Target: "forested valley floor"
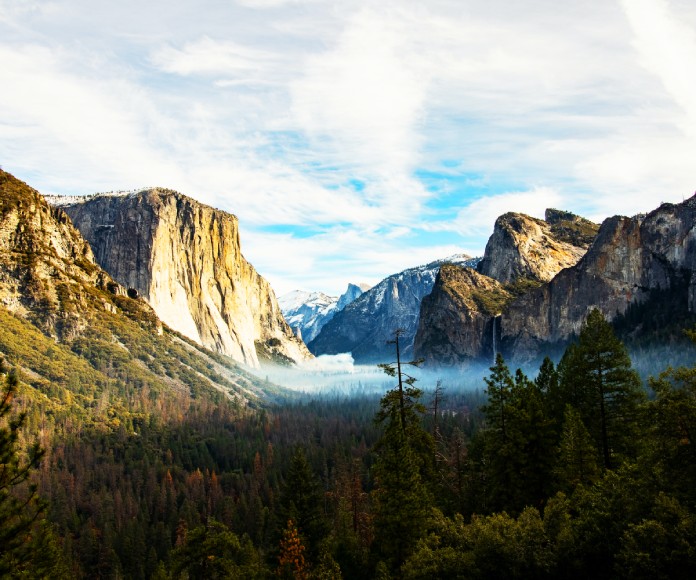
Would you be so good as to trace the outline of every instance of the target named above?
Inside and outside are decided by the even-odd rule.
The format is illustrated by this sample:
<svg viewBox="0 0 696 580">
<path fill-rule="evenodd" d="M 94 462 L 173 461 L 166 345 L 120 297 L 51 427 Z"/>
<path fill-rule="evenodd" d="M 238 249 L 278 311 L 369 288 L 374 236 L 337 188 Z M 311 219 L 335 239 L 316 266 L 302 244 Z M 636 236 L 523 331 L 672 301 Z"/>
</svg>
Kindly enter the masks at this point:
<svg viewBox="0 0 696 580">
<path fill-rule="evenodd" d="M 167 394 L 138 385 L 137 377 L 102 387 L 85 412 L 69 398 L 88 400 L 89 367 L 70 388 L 42 385 L 52 404 L 39 404 L 25 393 L 32 378 L 15 369 L 22 361 L 7 357 L 2 366 L 3 399 L 0 438 L 0 573 L 6 577 L 60 578 L 691 578 L 696 568 L 696 368 L 665 369 L 644 385 L 632 365 L 626 350 L 599 312 L 595 310 L 557 365 L 547 358 L 534 378 L 510 369 L 500 355 L 477 391 L 458 389 L 456 385 L 419 385 L 393 365 L 385 365 L 389 389 L 384 395 L 296 397 L 273 405 L 246 407 L 200 392 Z M 95 351 L 90 361 L 102 374 L 118 376 L 118 361 Z M 75 369 L 63 368 L 58 350 L 50 358 L 56 383 L 76 380 Z"/>
</svg>

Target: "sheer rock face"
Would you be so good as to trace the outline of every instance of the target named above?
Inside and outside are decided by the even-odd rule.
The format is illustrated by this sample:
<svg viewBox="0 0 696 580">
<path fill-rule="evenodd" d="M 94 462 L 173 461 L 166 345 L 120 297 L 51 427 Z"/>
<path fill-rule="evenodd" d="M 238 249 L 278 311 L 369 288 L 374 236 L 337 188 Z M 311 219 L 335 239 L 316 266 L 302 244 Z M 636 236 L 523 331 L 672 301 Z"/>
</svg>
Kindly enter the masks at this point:
<svg viewBox="0 0 696 580">
<path fill-rule="evenodd" d="M 597 306 L 610 321 L 619 313 L 624 313 L 630 304 L 644 301 L 651 291 L 670 288 L 677 283 L 688 286 L 688 296 L 684 297 L 685 308 L 693 312 L 696 307 L 696 280 L 693 274 L 696 267 L 696 196 L 679 205 L 664 204 L 646 216 L 639 215 L 632 218 L 616 216 L 604 221 L 594 242 L 584 257 L 573 267 L 562 271 L 551 281 L 512 302 L 501 318 L 501 336 L 507 356 L 519 359 L 529 359 L 537 354 L 542 344 L 561 341 L 578 332 L 589 311 Z"/>
<path fill-rule="evenodd" d="M 425 365 L 455 366 L 486 357 L 492 359 L 497 340 L 494 334 L 498 331 L 496 323 L 497 307 L 509 300 L 511 296 L 500 283 L 469 268 L 445 264 L 440 270 L 431 293 L 422 300 L 419 321 L 414 343 L 414 354 L 416 358 L 425 358 Z"/>
<path fill-rule="evenodd" d="M 556 210 L 546 210 L 546 222 L 520 213 L 506 213 L 496 220 L 493 233 L 487 243 L 484 256 L 478 267 L 478 271 L 503 283 L 512 283 L 521 278 L 535 281 L 548 282 L 561 270 L 575 265 L 584 254 L 597 230 L 597 226 L 591 222 L 573 214 Z"/>
<path fill-rule="evenodd" d="M 169 190 L 151 189 L 132 194 L 91 196 L 81 201 L 62 205 L 84 237 L 90 242 L 98 263 L 120 283 L 134 290 L 149 302 L 161 320 L 174 329 L 205 346 L 253 367 L 259 367 L 259 359 L 295 362 L 311 357 L 303 342 L 296 338 L 284 320 L 271 287 L 242 256 L 236 217 Z M 60 203 L 60 198 L 52 198 L 54 202 Z"/>
</svg>

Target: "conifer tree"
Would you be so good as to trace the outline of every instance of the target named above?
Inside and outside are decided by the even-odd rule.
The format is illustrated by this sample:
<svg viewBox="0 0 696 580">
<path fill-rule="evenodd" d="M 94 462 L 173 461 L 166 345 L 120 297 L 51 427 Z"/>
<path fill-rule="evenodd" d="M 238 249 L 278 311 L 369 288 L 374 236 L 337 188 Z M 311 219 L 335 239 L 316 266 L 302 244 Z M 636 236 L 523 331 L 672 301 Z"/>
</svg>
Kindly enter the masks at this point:
<svg viewBox="0 0 696 580">
<path fill-rule="evenodd" d="M 564 401 L 577 409 L 583 422 L 593 438 L 602 458 L 603 468 L 615 467 L 615 456 L 631 453 L 636 437 L 638 407 L 643 398 L 639 377 L 631 367 L 631 360 L 625 347 L 615 335 L 611 326 L 598 309 L 593 309 L 584 324 L 577 343 L 567 350 L 561 365 L 561 390 L 564 396 Z"/>
<path fill-rule="evenodd" d="M 536 383 L 532 382 L 521 370 L 517 370 L 513 379 L 502 356 L 498 354 L 490 376 L 484 379 L 487 386 L 488 402 L 483 408 L 488 426 L 488 431 L 483 433 L 488 460 L 489 490 L 490 505 L 493 509 L 519 511 L 526 505 L 539 505 L 547 496 L 552 465 L 554 440 L 551 422 L 546 415 L 542 393 Z"/>
<path fill-rule="evenodd" d="M 316 557 L 319 551 L 319 545 L 326 536 L 329 530 L 324 511 L 323 494 L 318 480 L 311 468 L 301 447 L 297 447 L 293 456 L 281 493 L 279 514 L 284 522 L 292 519 L 306 545 L 310 559 Z"/>
<path fill-rule="evenodd" d="M 554 472 L 561 490 L 571 493 L 578 484 L 587 485 L 593 483 L 598 476 L 597 451 L 589 434 L 582 421 L 580 415 L 571 405 L 567 405 L 561 436 L 557 463 Z"/>
<path fill-rule="evenodd" d="M 434 445 L 432 437 L 422 426 L 422 417 L 426 410 L 420 399 L 423 393 L 414 386 L 415 378 L 404 373 L 402 369 L 403 364 L 417 366 L 419 361 L 404 363 L 400 360 L 399 338 L 400 334 L 398 330 L 395 334 L 397 363 L 379 365 L 387 374 L 398 378 L 397 387 L 387 392 L 382 399 L 375 421 L 383 427 L 383 432 L 375 447 L 379 457 L 374 469 L 376 484 L 374 495 L 374 521 L 377 548 L 380 557 L 385 559 L 392 570 L 398 570 L 425 530 L 432 499 L 427 484 L 433 471 L 434 457 Z"/>
<path fill-rule="evenodd" d="M 29 484 L 28 480 L 33 470 L 37 468 L 44 453 L 36 443 L 28 451 L 25 458 L 21 457 L 18 443 L 19 433 L 24 423 L 26 414 L 11 416 L 12 408 L 12 400 L 17 391 L 19 381 L 15 371 L 9 371 L 3 360 L 0 360 L 0 374 L 3 384 L 3 392 L 0 396 L 0 577 L 30 562 L 33 556 L 32 551 L 34 546 L 31 539 L 35 521 L 44 507 L 44 503 L 39 500 L 36 485 Z"/>
</svg>

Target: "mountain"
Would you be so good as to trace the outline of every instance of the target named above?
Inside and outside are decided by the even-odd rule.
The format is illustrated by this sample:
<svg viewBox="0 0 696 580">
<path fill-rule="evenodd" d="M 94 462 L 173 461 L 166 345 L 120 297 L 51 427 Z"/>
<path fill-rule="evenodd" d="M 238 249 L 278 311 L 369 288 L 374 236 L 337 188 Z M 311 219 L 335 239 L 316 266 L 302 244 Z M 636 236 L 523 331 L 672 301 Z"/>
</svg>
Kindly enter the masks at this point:
<svg viewBox="0 0 696 580">
<path fill-rule="evenodd" d="M 244 259 L 241 250 L 237 217 L 205 205 L 174 191 L 156 188 L 124 194 L 64 198 L 52 197 L 48 201 L 61 207 L 92 246 L 98 264 L 134 295 L 143 296 L 164 323 L 200 344 L 254 368 L 264 361 L 295 363 L 311 356 L 302 341 L 296 338 L 284 319 L 269 283 Z"/>
<path fill-rule="evenodd" d="M 308 347 L 315 355 L 351 352 L 356 362 L 363 363 L 382 362 L 393 358 L 392 347 L 387 345 L 387 341 L 392 339 L 395 329 L 403 329 L 402 341 L 404 358 L 413 355 L 413 342 L 417 326 L 421 301 L 432 289 L 437 274 L 442 264 L 451 263 L 474 266 L 478 263 L 478 259 L 461 254 L 422 266 L 406 270 L 388 277 L 362 295 L 335 315 L 322 329 L 315 339 L 308 343 Z"/>
<path fill-rule="evenodd" d="M 422 302 L 421 321 L 416 339 L 416 355 L 425 357 L 430 364 L 462 364 L 472 359 L 477 352 L 486 359 L 492 355 L 494 343 L 507 359 L 520 363 L 534 360 L 557 349 L 578 333 L 590 310 L 597 307 L 630 340 L 645 344 L 659 336 L 662 342 L 674 342 L 696 318 L 696 282 L 693 276 L 696 265 L 696 196 L 680 204 L 664 204 L 649 214 L 631 217 L 615 216 L 604 221 L 594 236 L 594 224 L 577 216 L 556 210 L 547 211 L 545 222 L 517 214 L 506 214 L 497 220 L 496 228 L 487 245 L 485 257 L 477 269 L 481 273 L 487 272 L 503 283 L 504 296 L 498 287 L 484 291 L 480 280 L 473 281 L 471 274 L 450 272 L 435 284 L 432 295 Z M 591 243 L 575 263 L 569 265 L 592 239 Z M 482 300 L 489 302 L 494 308 L 480 308 Z"/>
<path fill-rule="evenodd" d="M 503 314 L 500 321 L 502 346 L 509 356 L 524 360 L 538 355 L 547 345 L 564 341 L 577 334 L 590 309 L 597 307 L 610 320 L 622 323 L 626 331 L 638 336 L 658 332 L 666 325 L 676 325 L 675 334 L 680 334 L 679 326 L 687 326 L 693 321 L 696 302 L 696 195 L 680 204 L 663 204 L 652 212 L 631 217 L 615 216 L 604 221 L 593 244 L 585 255 L 574 267 L 564 270 L 548 283 L 513 301 Z M 663 313 L 661 319 L 651 329 L 647 320 L 659 311 Z M 630 316 L 637 309 L 642 310 L 642 316 Z"/>
<path fill-rule="evenodd" d="M 478 264 L 475 272 L 465 268 L 449 267 L 441 271 L 430 295 L 423 300 L 419 316 L 419 323 L 414 342 L 414 355 L 432 366 L 455 366 L 478 360 L 492 360 L 499 343 L 500 326 L 498 318 L 511 302 L 550 281 L 560 272 L 575 265 L 583 256 L 596 236 L 599 226 L 575 214 L 554 209 L 546 209 L 544 221 L 519 213 L 505 213 L 496 220 L 493 232 L 487 243 L 483 259 Z"/>
<path fill-rule="evenodd" d="M 335 314 L 353 301 L 370 287 L 365 284 L 357 285 L 349 283 L 346 292 L 339 297 L 332 297 L 320 292 L 311 292 L 296 290 L 282 296 L 278 300 L 281 310 L 286 320 L 297 336 L 301 337 L 304 341 L 309 342 L 315 338 L 323 327 Z"/>
<path fill-rule="evenodd" d="M 414 343 L 414 357 L 425 359 L 425 365 L 454 366 L 485 358 L 492 361 L 497 339 L 495 321 L 503 305 L 513 297 L 499 282 L 472 269 L 451 264 L 443 264 L 437 276 L 432 292 L 423 298 Z"/>
<path fill-rule="evenodd" d="M 278 298 L 278 303 L 286 321 L 297 336 L 308 342 L 312 340 L 319 332 L 325 323 L 332 318 L 335 311 L 338 299 L 320 292 L 310 292 L 299 290 L 295 290 Z"/>
<path fill-rule="evenodd" d="M 487 243 L 484 256 L 477 268 L 480 273 L 495 279 L 504 284 L 523 279 L 535 282 L 548 282 L 562 269 L 575 265 L 585 253 L 596 234 L 599 226 L 573 213 L 549 209 L 545 212 L 545 221 L 519 213 L 506 213 L 496 220 L 493 232 Z"/>
<path fill-rule="evenodd" d="M 126 407 L 132 412 L 156 404 L 160 409 L 187 408 L 194 398 L 216 401 L 222 397 L 242 407 L 259 404 L 277 391 L 242 370 L 229 358 L 209 351 L 168 328 L 144 300 L 128 296 L 127 290 L 97 264 L 90 246 L 61 209 L 50 206 L 38 192 L 0 169 L 0 355 L 14 365 L 18 365 L 26 383 L 21 396 L 35 403 L 45 412 L 46 427 L 76 414 L 83 422 L 111 429 L 117 416 L 123 419 Z"/>
</svg>

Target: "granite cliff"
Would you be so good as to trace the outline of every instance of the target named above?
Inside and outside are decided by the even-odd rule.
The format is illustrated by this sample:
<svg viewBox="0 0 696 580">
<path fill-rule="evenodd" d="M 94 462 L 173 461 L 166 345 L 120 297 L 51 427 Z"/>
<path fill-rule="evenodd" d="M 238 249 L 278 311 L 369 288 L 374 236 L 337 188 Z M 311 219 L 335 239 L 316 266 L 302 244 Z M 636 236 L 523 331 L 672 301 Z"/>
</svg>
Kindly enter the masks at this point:
<svg viewBox="0 0 696 580">
<path fill-rule="evenodd" d="M 500 314 L 500 309 L 511 299 L 511 295 L 500 283 L 469 268 L 444 263 L 438 273 L 432 292 L 423 298 L 420 317 L 414 343 L 414 356 L 425 360 L 426 365 L 454 366 L 485 358 L 492 361 L 498 338 L 497 333 L 496 316 Z"/>
<path fill-rule="evenodd" d="M 0 170 L 0 302 L 3 307 L 20 317 L 29 319 L 44 332 L 58 340 L 69 339 L 77 335 L 86 325 L 84 312 L 95 306 L 100 309 L 115 310 L 110 295 L 124 296 L 127 292 L 97 265 L 90 246 L 74 227 L 66 214 L 59 209 L 49 206 L 41 194 L 8 173 Z M 103 295 L 91 289 L 106 291 Z"/>
<path fill-rule="evenodd" d="M 59 204 L 91 245 L 97 262 L 134 295 L 142 296 L 167 325 L 200 344 L 252 367 L 259 367 L 260 361 L 295 362 L 311 357 L 302 341 L 296 338 L 283 318 L 271 287 L 242 256 L 237 217 L 205 205 L 172 190 L 150 189 L 121 195 L 98 195 L 81 198 L 51 198 L 50 202 Z"/>
<path fill-rule="evenodd" d="M 567 213 L 549 209 L 544 222 L 518 214 L 506 214 L 499 219 L 478 270 L 500 280 L 505 295 L 498 288 L 483 291 L 481 282 L 470 275 L 448 271 L 435 285 L 432 294 L 423 300 L 416 342 L 416 355 L 425 357 L 430 364 L 463 364 L 478 355 L 489 358 L 493 339 L 506 358 L 518 363 L 533 360 L 564 344 L 578 333 L 590 310 L 597 308 L 610 320 L 620 322 L 623 332 L 646 341 L 655 329 L 647 328 L 646 314 L 660 308 L 662 318 L 669 318 L 672 325 L 688 324 L 696 309 L 696 196 L 680 204 L 664 204 L 649 214 L 631 217 L 615 216 L 604 221 L 595 236 L 592 223 Z M 475 292 L 495 307 L 481 310 L 473 300 Z M 634 315 L 638 308 L 645 310 L 640 316 Z"/>
<path fill-rule="evenodd" d="M 512 283 L 520 279 L 526 279 L 530 281 L 547 282 L 563 269 L 575 265 L 586 252 L 598 229 L 597 225 L 572 213 L 551 209 L 547 209 L 544 221 L 519 213 L 506 213 L 496 220 L 493 233 L 487 243 L 484 256 L 477 268 L 480 273 L 495 279 L 504 284 Z"/>
<path fill-rule="evenodd" d="M 511 302 L 501 317 L 501 337 L 503 349 L 509 357 L 521 360 L 532 358 L 540 353 L 547 344 L 566 340 L 578 332 L 589 311 L 596 306 L 610 321 L 625 313 L 630 306 L 638 305 L 662 293 L 676 293 L 681 315 L 685 316 L 696 309 L 696 196 L 680 204 L 664 204 L 648 214 L 631 217 L 615 216 L 604 221 L 594 242 L 585 255 L 574 267 L 564 270 L 548 283 Z M 639 323 L 633 331 L 641 333 Z"/>
<path fill-rule="evenodd" d="M 414 354 L 431 366 L 443 365 L 448 366 L 464 364 L 479 359 L 491 360 L 498 345 L 501 328 L 501 314 L 514 302 L 553 279 L 560 272 L 575 265 L 583 256 L 597 233 L 598 225 L 572 213 L 548 208 L 543 221 L 520 213 L 506 213 L 496 220 L 493 232 L 487 243 L 484 256 L 477 266 L 477 272 L 449 267 L 442 270 L 430 295 L 423 299 L 420 311 L 418 327 L 414 341 Z"/>
</svg>

